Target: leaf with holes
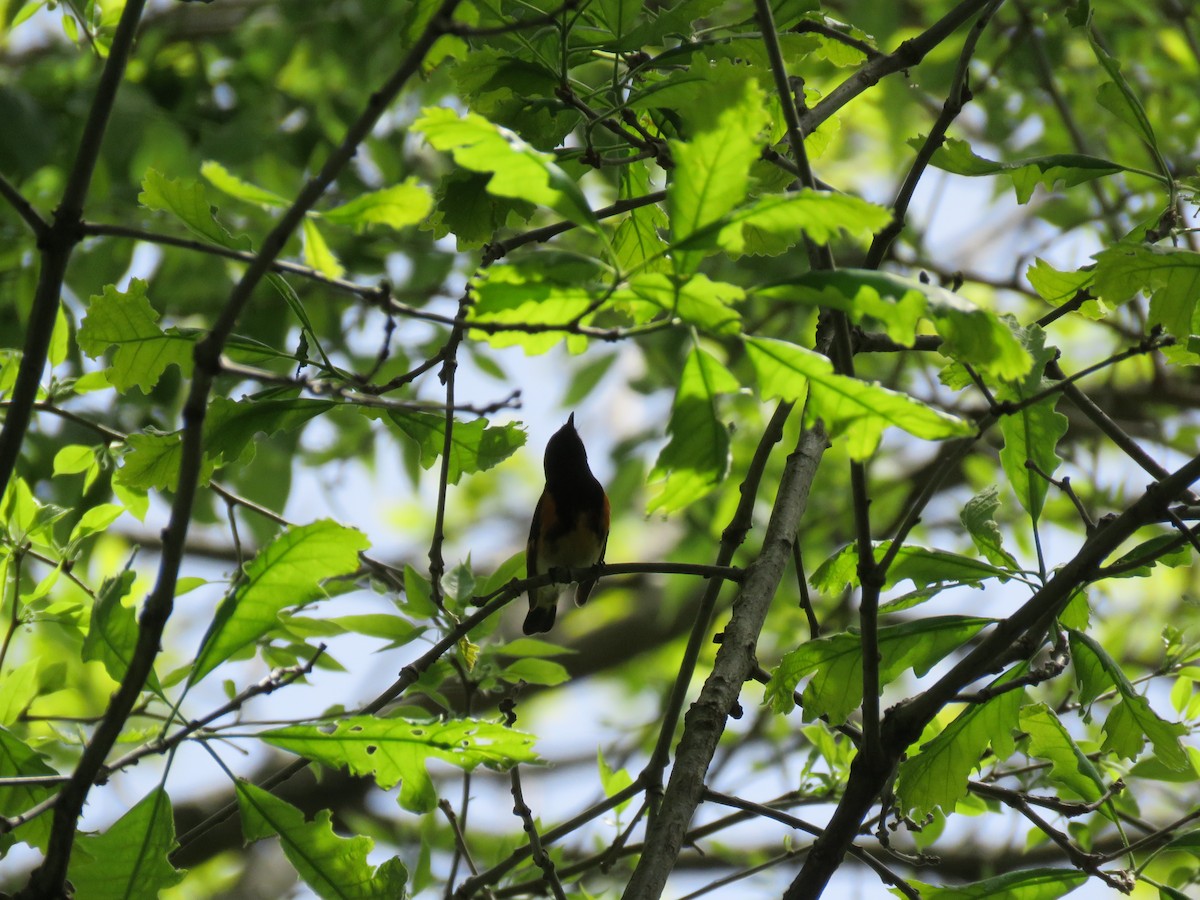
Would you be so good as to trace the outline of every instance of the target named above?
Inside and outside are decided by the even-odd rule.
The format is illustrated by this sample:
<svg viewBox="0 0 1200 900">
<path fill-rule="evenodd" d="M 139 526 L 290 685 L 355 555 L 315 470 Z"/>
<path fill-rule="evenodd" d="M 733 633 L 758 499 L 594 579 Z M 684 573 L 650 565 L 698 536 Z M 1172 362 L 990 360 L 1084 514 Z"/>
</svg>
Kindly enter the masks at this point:
<svg viewBox="0 0 1200 900">
<path fill-rule="evenodd" d="M 353 717 L 339 722 L 332 732 L 317 726 L 299 725 L 270 730 L 260 735 L 266 742 L 295 754 L 336 767 L 346 767 L 355 775 L 373 776 L 385 791 L 400 784 L 399 801 L 404 808 L 416 812 L 428 812 L 434 808 L 437 798 L 434 786 L 425 767 L 427 759 L 440 759 L 469 772 L 481 764 L 492 768 L 505 769 L 515 764 L 538 762 L 533 736 L 490 722 L 466 719 L 441 722 Z"/>
</svg>

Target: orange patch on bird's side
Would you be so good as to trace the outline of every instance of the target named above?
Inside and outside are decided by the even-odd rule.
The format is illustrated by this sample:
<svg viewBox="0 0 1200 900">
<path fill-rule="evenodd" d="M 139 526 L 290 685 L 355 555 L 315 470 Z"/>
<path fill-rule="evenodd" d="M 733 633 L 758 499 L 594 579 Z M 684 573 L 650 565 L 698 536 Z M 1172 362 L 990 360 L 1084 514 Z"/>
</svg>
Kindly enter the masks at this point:
<svg viewBox="0 0 1200 900">
<path fill-rule="evenodd" d="M 581 568 L 595 565 L 598 561 L 602 547 L 598 542 L 596 533 L 589 526 L 586 514 L 580 513 L 577 517 L 573 527 L 567 532 L 545 542 L 540 549 L 539 558 L 539 567 L 551 568 L 556 566 L 574 568 Z"/>
</svg>

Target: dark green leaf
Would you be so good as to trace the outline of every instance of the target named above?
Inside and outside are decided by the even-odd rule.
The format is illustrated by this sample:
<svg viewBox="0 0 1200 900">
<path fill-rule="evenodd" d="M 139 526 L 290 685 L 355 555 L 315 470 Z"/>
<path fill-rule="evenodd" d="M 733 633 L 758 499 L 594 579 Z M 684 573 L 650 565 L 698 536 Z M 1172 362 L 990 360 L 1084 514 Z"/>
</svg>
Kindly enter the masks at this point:
<svg viewBox="0 0 1200 900">
<path fill-rule="evenodd" d="M 988 176 L 1003 173 L 1011 178 L 1018 202 L 1024 204 L 1029 200 L 1038 183 L 1052 190 L 1059 181 L 1067 188 L 1095 179 L 1126 171 L 1125 167 L 1111 161 L 1080 154 L 1054 154 L 1005 163 L 992 161 L 974 154 L 967 142 L 955 139 L 947 139 L 942 147 L 935 152 L 931 161 L 932 166 L 957 174 L 968 176 Z M 920 146 L 926 139 L 922 136 L 911 140 L 909 145 Z"/>
</svg>

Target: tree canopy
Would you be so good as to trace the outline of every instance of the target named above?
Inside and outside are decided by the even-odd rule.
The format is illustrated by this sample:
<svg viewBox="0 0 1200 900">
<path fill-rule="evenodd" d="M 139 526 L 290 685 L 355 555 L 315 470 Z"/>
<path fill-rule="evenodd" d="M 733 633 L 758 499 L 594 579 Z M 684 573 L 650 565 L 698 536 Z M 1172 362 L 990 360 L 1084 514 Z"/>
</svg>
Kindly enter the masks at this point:
<svg viewBox="0 0 1200 900">
<path fill-rule="evenodd" d="M 0 890 L 22 898 L 281 896 L 357 897 L 840 896 L 1057 898 L 1073 891 L 1181 899 L 1200 884 L 1200 616 L 1197 611 L 1200 313 L 1200 18 L 1187 2 L 695 0 L 381 0 L 180 2 L 7 0 L 0 16 L 0 478 Z M 612 504 L 606 563 L 527 577 L 523 545 L 541 483 L 542 447 L 571 410 Z M 529 588 L 599 577 L 591 602 L 534 639 L 520 633 Z"/>
</svg>

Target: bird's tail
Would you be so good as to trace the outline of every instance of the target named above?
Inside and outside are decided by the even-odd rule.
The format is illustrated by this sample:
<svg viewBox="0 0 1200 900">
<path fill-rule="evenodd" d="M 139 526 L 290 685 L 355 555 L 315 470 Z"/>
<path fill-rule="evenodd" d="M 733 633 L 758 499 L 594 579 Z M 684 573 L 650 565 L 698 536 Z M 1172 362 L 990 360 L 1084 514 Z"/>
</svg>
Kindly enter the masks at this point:
<svg viewBox="0 0 1200 900">
<path fill-rule="evenodd" d="M 532 607 L 524 620 L 523 631 L 526 635 L 549 632 L 553 625 L 556 617 L 557 603 L 548 605 Z"/>
<path fill-rule="evenodd" d="M 592 579 L 579 582 L 576 588 L 575 597 L 575 605 L 582 607 L 586 603 L 596 583 L 596 579 Z"/>
</svg>

